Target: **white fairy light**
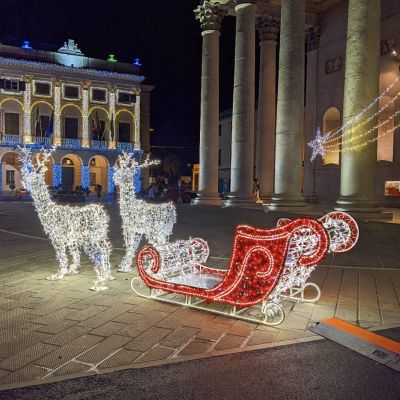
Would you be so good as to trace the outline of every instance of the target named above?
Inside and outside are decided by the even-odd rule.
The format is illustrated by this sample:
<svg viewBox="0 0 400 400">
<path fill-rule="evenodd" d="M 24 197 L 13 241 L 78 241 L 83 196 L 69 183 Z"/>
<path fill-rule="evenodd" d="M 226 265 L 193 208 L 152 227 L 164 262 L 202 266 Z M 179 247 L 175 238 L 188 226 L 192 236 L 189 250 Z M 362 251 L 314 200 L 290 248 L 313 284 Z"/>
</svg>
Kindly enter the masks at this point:
<svg viewBox="0 0 400 400">
<path fill-rule="evenodd" d="M 318 126 L 316 137 L 312 141 L 308 143 L 308 146 L 312 148 L 311 162 L 314 161 L 317 156 L 320 155 L 323 157 L 325 153 L 323 143 L 324 145 L 324 138 L 321 134 L 321 130 Z"/>
<path fill-rule="evenodd" d="M 36 156 L 36 162 L 33 162 L 31 150 L 27 147 L 19 148 L 19 157 L 22 164 L 21 170 L 23 186 L 28 190 L 32 197 L 34 205 L 45 232 L 51 241 L 56 252 L 56 256 L 59 262 L 59 270 L 56 274 L 49 276 L 47 280 L 61 280 L 67 275 L 76 275 L 80 266 L 80 250 L 84 251 L 94 264 L 96 276 L 92 290 L 99 291 L 109 289 L 105 284 L 107 280 L 112 280 L 110 265 L 111 244 L 108 238 L 109 217 L 103 207 L 97 204 L 86 205 L 82 207 L 56 204 L 52 201 L 45 182 L 46 162 L 49 158 L 53 149 L 43 150 Z M 72 258 L 72 264 L 68 267 L 68 259 L 67 250 Z"/>
<path fill-rule="evenodd" d="M 136 198 L 134 183 L 135 169 L 142 168 L 155 164 L 155 162 L 150 162 L 148 158 L 140 165 L 134 158 L 134 154 L 124 152 L 119 156 L 114 169 L 113 180 L 120 190 L 120 197 L 119 202 L 122 221 L 122 228 L 126 251 L 126 253 L 118 268 L 119 272 L 129 272 L 131 269 L 132 262 L 140 242 L 143 236 L 155 247 L 166 243 L 172 232 L 173 226 L 176 221 L 176 210 L 174 205 L 170 203 L 156 204 L 152 204 Z"/>
</svg>

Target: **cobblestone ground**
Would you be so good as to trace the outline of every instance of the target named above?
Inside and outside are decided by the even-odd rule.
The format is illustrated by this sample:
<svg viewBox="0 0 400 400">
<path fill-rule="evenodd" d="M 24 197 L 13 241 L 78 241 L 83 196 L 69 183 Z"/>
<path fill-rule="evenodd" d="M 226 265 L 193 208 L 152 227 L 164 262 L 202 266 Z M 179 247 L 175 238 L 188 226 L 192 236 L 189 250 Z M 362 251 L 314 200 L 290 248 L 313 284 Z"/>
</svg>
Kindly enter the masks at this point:
<svg viewBox="0 0 400 400">
<path fill-rule="evenodd" d="M 84 257 L 80 275 L 55 282 L 46 281 L 45 277 L 57 269 L 54 253 L 42 231 L 31 204 L 15 204 L 9 202 L 0 204 L 0 387 L 35 380 L 45 381 L 51 378 L 76 374 L 94 374 L 118 367 L 135 367 L 196 356 L 219 354 L 223 352 L 314 336 L 307 329 L 310 325 L 324 318 L 335 316 L 365 327 L 386 326 L 400 326 L 400 311 L 399 224 L 361 223 L 361 239 L 353 254 L 329 259 L 313 273 L 310 280 L 321 286 L 322 296 L 316 304 L 285 304 L 287 319 L 278 327 L 268 327 L 140 298 L 134 295 L 130 288 L 130 280 L 134 274 L 118 274 L 106 292 L 98 293 L 88 290 L 94 279 L 94 270 Z M 272 228 L 279 215 L 265 213 L 260 210 L 241 210 L 182 206 L 179 210 L 175 237 L 201 236 L 209 240 L 213 257 L 210 262 L 215 265 L 227 265 L 230 254 L 233 227 L 239 222 Z M 108 206 L 112 218 L 111 237 L 115 249 L 112 256 L 113 265 L 117 265 L 123 254 L 119 218 L 115 205 Z"/>
</svg>

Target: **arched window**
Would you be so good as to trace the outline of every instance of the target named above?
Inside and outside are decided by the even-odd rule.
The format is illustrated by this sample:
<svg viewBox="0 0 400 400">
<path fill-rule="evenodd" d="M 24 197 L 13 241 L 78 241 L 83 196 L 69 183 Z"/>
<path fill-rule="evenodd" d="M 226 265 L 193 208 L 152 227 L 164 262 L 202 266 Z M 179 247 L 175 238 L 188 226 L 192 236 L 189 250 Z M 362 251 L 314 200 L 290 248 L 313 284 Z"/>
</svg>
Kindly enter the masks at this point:
<svg viewBox="0 0 400 400">
<path fill-rule="evenodd" d="M 323 136 L 329 132 L 334 131 L 340 128 L 341 124 L 341 119 L 339 110 L 335 107 L 331 107 L 324 113 L 323 120 Z M 332 164 L 339 165 L 340 161 L 340 154 L 339 152 L 341 139 L 337 139 L 333 142 L 328 143 L 330 151 L 326 152 L 324 158 L 323 156 L 323 161 L 324 165 L 328 164 Z M 337 135 L 333 137 L 338 137 Z M 341 138 L 341 133 L 340 134 L 340 138 Z"/>
</svg>

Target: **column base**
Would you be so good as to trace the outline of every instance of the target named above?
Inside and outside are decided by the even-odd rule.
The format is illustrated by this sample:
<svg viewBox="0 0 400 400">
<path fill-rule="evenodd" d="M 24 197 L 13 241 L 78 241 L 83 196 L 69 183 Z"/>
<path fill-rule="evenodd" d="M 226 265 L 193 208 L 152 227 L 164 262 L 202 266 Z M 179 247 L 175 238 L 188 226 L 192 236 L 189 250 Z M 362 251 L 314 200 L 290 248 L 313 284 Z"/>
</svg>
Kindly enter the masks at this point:
<svg viewBox="0 0 400 400">
<path fill-rule="evenodd" d="M 215 205 L 220 206 L 221 204 L 221 198 L 219 194 L 220 193 L 198 193 L 196 198 L 193 203 L 195 205 Z"/>
<path fill-rule="evenodd" d="M 388 212 L 383 212 L 378 203 L 376 199 L 364 198 L 347 197 L 343 196 L 338 199 L 334 208 L 334 210 L 348 213 L 356 218 L 365 219 L 391 219 L 393 216 L 393 214 Z"/>
<path fill-rule="evenodd" d="M 306 211 L 311 208 L 304 200 L 303 196 L 284 196 L 274 194 L 270 199 L 269 203 L 265 204 L 266 208 L 271 211 L 295 212 L 299 212 Z"/>
<path fill-rule="evenodd" d="M 262 204 L 263 203 L 257 203 L 255 197 L 251 195 L 250 196 L 248 195 L 229 193 L 226 198 L 223 205 L 226 207 L 235 207 L 256 208 L 260 208 Z"/>
</svg>

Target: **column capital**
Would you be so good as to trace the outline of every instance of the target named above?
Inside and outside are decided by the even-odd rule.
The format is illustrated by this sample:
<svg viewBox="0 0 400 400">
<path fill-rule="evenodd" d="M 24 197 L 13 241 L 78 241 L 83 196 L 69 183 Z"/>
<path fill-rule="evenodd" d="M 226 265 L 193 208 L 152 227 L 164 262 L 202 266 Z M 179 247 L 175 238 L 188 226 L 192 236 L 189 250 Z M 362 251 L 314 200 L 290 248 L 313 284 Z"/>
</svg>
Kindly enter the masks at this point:
<svg viewBox="0 0 400 400">
<path fill-rule="evenodd" d="M 62 83 L 62 81 L 60 79 L 56 78 L 54 78 L 53 81 L 54 86 L 57 87 L 61 87 Z"/>
<path fill-rule="evenodd" d="M 273 41 L 277 41 L 280 26 L 280 22 L 278 17 L 268 15 L 264 15 L 257 18 L 256 21 L 256 28 L 258 32 L 259 36 L 260 42 L 267 40 Z"/>
<path fill-rule="evenodd" d="M 309 52 L 318 49 L 319 47 L 320 36 L 321 30 L 319 25 L 314 25 L 306 29 L 306 51 Z"/>
<path fill-rule="evenodd" d="M 194 10 L 195 17 L 200 23 L 203 31 L 208 30 L 215 30 L 220 31 L 221 22 L 223 18 L 227 13 L 226 8 L 221 7 L 219 3 L 213 3 L 208 0 L 206 0 Z"/>
<path fill-rule="evenodd" d="M 81 86 L 83 90 L 89 90 L 92 84 L 92 82 L 90 81 L 85 81 L 81 83 Z"/>
</svg>

